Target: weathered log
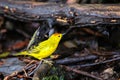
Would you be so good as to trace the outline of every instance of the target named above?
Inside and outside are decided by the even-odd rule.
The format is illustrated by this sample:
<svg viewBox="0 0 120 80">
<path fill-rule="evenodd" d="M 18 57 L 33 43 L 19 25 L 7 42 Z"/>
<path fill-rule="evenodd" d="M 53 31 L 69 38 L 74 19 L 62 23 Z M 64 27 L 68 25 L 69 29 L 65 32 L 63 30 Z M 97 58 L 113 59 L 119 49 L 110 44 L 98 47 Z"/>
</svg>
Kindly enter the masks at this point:
<svg viewBox="0 0 120 80">
<path fill-rule="evenodd" d="M 21 21 L 39 21 L 49 19 L 47 18 L 52 18 L 56 20 L 56 21 L 60 21 L 65 22 L 71 24 L 120 24 L 120 4 L 88 4 L 79 5 L 77 4 L 64 4 L 48 3 L 44 3 L 28 1 L 14 1 L 4 0 L 0 0 L 0 15 L 2 15 L 9 18 Z"/>
</svg>

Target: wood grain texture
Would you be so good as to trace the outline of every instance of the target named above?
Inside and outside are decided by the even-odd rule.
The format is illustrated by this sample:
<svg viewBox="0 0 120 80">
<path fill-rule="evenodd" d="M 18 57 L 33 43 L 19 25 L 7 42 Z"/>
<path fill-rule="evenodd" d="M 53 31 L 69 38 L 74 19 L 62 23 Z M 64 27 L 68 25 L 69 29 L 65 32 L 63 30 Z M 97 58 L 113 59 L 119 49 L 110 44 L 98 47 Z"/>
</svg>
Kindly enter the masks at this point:
<svg viewBox="0 0 120 80">
<path fill-rule="evenodd" d="M 83 5 L 75 4 L 65 4 L 49 3 L 45 3 L 29 1 L 18 1 L 0 0 L 0 15 L 2 15 L 9 18 L 22 21 L 38 21 L 45 20 L 49 18 L 53 18 L 57 20 L 58 18 L 62 19 L 66 19 L 67 21 L 67 22 L 71 19 L 72 19 L 74 23 L 71 24 L 75 24 L 107 24 L 120 24 L 120 4 L 81 4 Z"/>
</svg>

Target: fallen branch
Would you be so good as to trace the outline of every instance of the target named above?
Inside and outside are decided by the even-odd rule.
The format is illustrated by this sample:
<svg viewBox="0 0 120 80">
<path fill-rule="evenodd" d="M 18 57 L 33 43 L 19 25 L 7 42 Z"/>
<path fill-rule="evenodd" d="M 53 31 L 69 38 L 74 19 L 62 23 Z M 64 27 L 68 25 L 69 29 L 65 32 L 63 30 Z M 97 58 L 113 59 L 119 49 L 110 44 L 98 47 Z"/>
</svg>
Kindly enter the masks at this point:
<svg viewBox="0 0 120 80">
<path fill-rule="evenodd" d="M 103 80 L 103 79 L 94 75 L 90 74 L 87 72 L 80 70 L 68 67 L 69 66 L 63 66 L 66 70 L 75 72 L 75 73 L 79 74 L 90 77 L 96 80 Z"/>
<path fill-rule="evenodd" d="M 107 60 L 100 62 L 95 63 L 91 63 L 79 65 L 70 66 L 73 68 L 75 68 L 79 69 L 85 67 L 90 67 L 103 64 L 110 63 L 111 62 L 120 60 L 120 57 L 116 57 L 118 58 L 112 58 L 114 59 Z"/>
<path fill-rule="evenodd" d="M 29 1 L 17 1 L 11 0 L 13 1 L 5 0 L 0 0 L 0 15 L 2 15 L 11 19 L 27 22 L 25 21 L 38 21 L 38 22 L 43 20 L 47 20 L 49 18 L 54 19 L 58 22 L 60 21 L 70 24 L 88 24 L 120 24 L 120 8 L 120 4 L 89 4 L 85 5 L 73 4 L 64 4 L 48 3 L 44 3 Z"/>
</svg>

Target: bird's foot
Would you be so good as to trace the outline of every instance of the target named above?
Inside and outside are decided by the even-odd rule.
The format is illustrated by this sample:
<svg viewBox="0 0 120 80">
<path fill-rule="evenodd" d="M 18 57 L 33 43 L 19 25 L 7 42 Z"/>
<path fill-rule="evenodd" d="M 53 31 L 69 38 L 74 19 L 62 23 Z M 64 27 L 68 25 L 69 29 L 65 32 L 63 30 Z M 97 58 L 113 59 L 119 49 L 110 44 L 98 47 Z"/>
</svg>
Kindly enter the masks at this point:
<svg viewBox="0 0 120 80">
<path fill-rule="evenodd" d="M 43 62 L 48 64 L 52 66 L 53 65 L 53 61 L 42 59 Z"/>
</svg>

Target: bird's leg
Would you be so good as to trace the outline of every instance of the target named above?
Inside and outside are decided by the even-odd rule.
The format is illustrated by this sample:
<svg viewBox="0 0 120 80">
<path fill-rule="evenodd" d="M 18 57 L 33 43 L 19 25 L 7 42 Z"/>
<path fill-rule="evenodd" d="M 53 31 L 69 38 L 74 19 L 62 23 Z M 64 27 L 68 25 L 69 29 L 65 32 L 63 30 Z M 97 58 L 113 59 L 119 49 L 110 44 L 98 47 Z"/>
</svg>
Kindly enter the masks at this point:
<svg viewBox="0 0 120 80">
<path fill-rule="evenodd" d="M 40 59 L 45 63 L 46 63 L 50 65 L 53 65 L 53 61 L 52 61 L 45 59 Z"/>
<path fill-rule="evenodd" d="M 52 55 L 49 57 L 52 59 L 56 59 L 60 57 L 60 55 L 56 54 Z"/>
</svg>

